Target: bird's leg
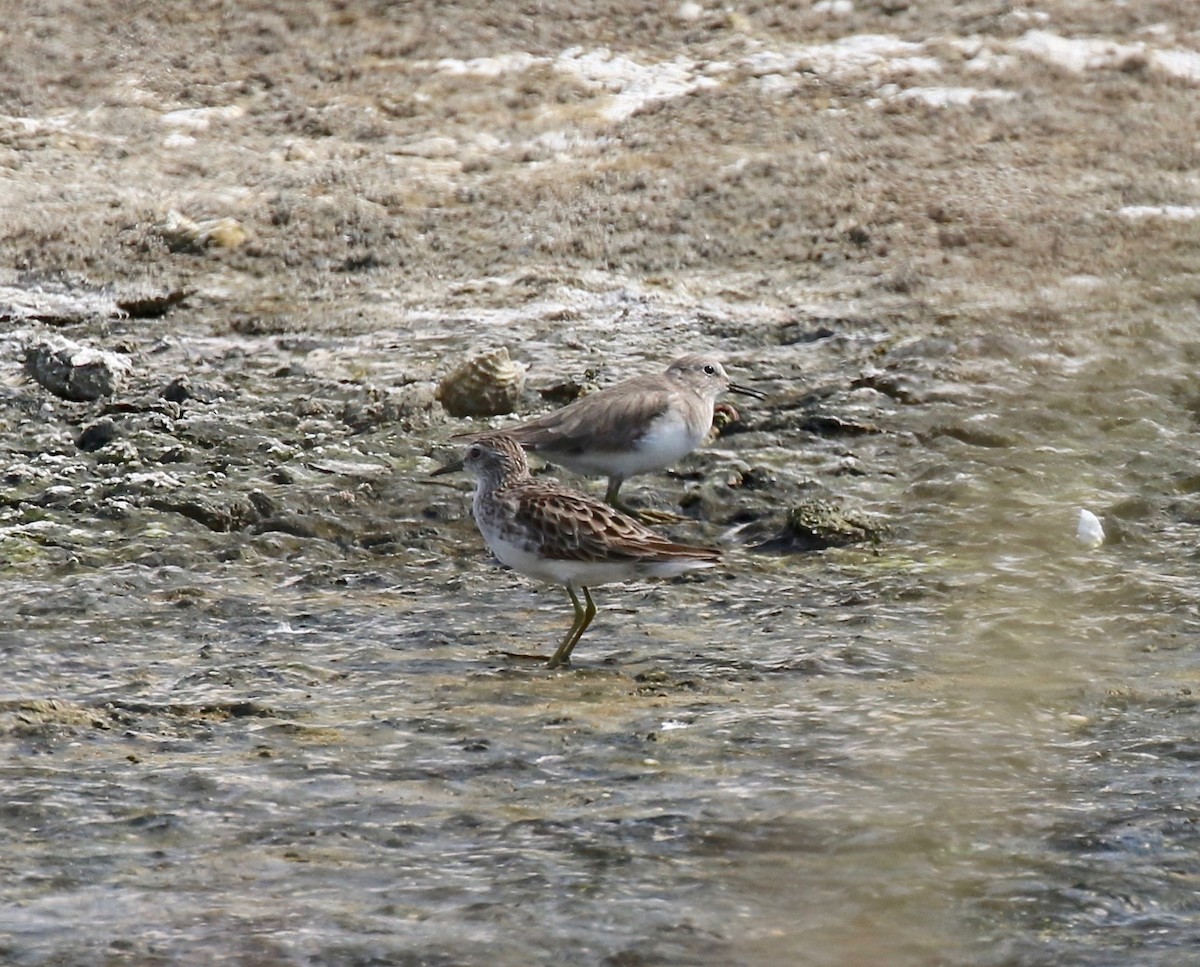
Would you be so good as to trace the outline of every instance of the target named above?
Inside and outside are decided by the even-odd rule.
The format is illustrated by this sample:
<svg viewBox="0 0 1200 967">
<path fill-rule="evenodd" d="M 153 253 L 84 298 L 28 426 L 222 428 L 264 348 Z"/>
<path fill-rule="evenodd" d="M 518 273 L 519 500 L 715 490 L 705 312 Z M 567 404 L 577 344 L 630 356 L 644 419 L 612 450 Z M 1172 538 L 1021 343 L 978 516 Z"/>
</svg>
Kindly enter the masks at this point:
<svg viewBox="0 0 1200 967">
<path fill-rule="evenodd" d="M 605 498 L 605 502 L 624 513 L 631 515 L 635 515 L 635 511 L 622 503 L 619 499 L 619 491 L 624 479 L 623 477 L 614 475 L 609 477 Z"/>
<path fill-rule="evenodd" d="M 648 524 L 657 523 L 657 524 L 676 523 L 686 520 L 683 516 L 664 510 L 640 510 L 630 507 L 619 500 L 618 494 L 624 478 L 615 476 L 610 478 L 604 501 L 616 509 L 640 522 Z"/>
<path fill-rule="evenodd" d="M 547 667 L 552 669 L 569 662 L 571 652 L 597 611 L 587 588 L 583 588 L 584 594 L 587 601 L 587 609 L 581 604 L 572 586 L 567 584 L 567 590 L 575 610 L 575 618 L 571 628 L 554 654 L 548 662 Z"/>
<path fill-rule="evenodd" d="M 555 668 L 568 663 L 570 654 L 581 635 L 595 614 L 595 607 L 587 588 L 583 588 L 588 605 L 586 609 L 580 602 L 572 586 L 568 584 L 567 589 L 573 603 L 575 614 L 572 625 L 555 653 L 547 662 L 547 668 Z M 546 660 L 541 656 L 503 651 L 499 653 L 506 658 L 541 661 Z"/>
<path fill-rule="evenodd" d="M 588 589 L 585 585 L 582 589 L 586 602 L 586 608 L 581 625 L 577 629 L 570 644 L 562 658 L 563 663 L 569 662 L 572 651 L 596 615 L 597 609 Z"/>
</svg>

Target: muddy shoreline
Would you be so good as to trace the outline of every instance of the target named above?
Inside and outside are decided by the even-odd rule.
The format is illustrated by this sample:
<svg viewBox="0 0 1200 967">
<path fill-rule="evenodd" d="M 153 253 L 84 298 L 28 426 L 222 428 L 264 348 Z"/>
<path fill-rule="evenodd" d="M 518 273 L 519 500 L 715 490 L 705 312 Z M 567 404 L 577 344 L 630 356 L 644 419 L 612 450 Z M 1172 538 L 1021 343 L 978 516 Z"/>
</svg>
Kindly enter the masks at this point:
<svg viewBox="0 0 1200 967">
<path fill-rule="evenodd" d="M 669 6 L 310 3 L 149 9 L 33 3 L 9 12 L 0 78 L 0 576 L 4 589 L 0 715 L 9 823 L 0 953 L 14 963 L 464 963 L 727 964 L 1034 964 L 1168 963 L 1195 935 L 1195 674 L 1196 230 L 1199 28 L 1191 4 L 836 3 L 797 6 Z M 466 486 L 429 482 L 456 434 L 556 406 L 564 383 L 609 385 L 697 348 L 722 354 L 733 376 L 768 395 L 677 468 L 627 482 L 622 497 L 686 515 L 671 535 L 724 547 L 728 566 L 674 582 L 607 588 L 571 671 L 548 673 L 502 656 L 552 645 L 570 618 L 558 589 L 539 589 L 488 561 L 469 515 Z M 436 398 L 438 383 L 466 357 L 503 346 L 528 374 L 512 416 L 451 418 Z M 814 552 L 799 507 L 834 507 L 876 539 Z M 1073 538 L 1081 506 L 1103 520 L 1105 542 L 1084 548 Z"/>
</svg>

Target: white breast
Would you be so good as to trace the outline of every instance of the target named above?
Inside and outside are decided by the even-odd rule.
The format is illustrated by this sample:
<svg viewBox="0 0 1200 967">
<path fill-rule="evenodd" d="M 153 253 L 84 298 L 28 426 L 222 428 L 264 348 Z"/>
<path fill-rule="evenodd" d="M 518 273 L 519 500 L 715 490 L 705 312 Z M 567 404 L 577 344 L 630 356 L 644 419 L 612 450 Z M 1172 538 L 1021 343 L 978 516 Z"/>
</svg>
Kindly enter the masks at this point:
<svg viewBox="0 0 1200 967">
<path fill-rule="evenodd" d="M 698 426 L 690 428 L 684 418 L 676 412 L 668 411 L 657 418 L 632 446 L 626 445 L 628 449 L 613 449 L 615 445 L 603 440 L 592 441 L 579 452 L 554 452 L 548 447 L 544 455 L 551 461 L 586 476 L 616 476 L 624 478 L 661 470 L 677 462 L 698 446 L 712 424 L 711 408 L 706 418 L 702 418 Z M 635 431 L 631 426 L 622 436 L 626 438 Z"/>
<path fill-rule="evenodd" d="M 638 568 L 627 562 L 615 562 L 611 563 L 555 560 L 547 560 L 523 545 L 506 540 L 499 532 L 484 533 L 484 538 L 490 549 L 500 561 L 517 571 L 533 579 L 553 584 L 583 586 L 596 586 L 630 579 L 638 574 Z"/>
<path fill-rule="evenodd" d="M 698 432 L 693 432 L 682 418 L 672 413 L 667 413 L 655 420 L 645 434 L 640 437 L 634 447 L 625 451 L 595 451 L 573 456 L 569 461 L 565 458 L 561 461 L 570 468 L 586 474 L 616 475 L 625 478 L 660 470 L 675 463 L 698 446 L 707 427 Z"/>
<path fill-rule="evenodd" d="M 694 450 L 700 443 L 711 422 L 711 416 L 707 425 L 699 429 L 689 427 L 684 419 L 668 412 L 652 424 L 649 430 L 639 441 L 637 447 L 638 452 L 644 455 L 647 461 L 654 460 L 652 467 L 662 467 L 676 462 Z"/>
</svg>

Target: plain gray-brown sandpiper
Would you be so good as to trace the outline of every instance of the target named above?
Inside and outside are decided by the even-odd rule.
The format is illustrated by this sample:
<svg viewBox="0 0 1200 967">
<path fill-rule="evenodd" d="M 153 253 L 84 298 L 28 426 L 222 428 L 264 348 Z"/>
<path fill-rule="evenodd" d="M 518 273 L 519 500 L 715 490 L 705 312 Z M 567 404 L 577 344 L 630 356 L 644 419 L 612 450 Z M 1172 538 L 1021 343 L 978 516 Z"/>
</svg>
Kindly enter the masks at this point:
<svg viewBox="0 0 1200 967">
<path fill-rule="evenodd" d="M 683 458 L 704 442 L 713 426 L 715 400 L 726 391 L 764 400 L 761 392 L 732 382 L 719 359 L 706 354 L 690 354 L 676 359 L 661 373 L 635 377 L 583 397 L 562 408 L 526 422 L 502 429 L 525 449 L 581 475 L 608 477 L 605 501 L 628 514 L 638 515 L 619 501 L 619 489 L 627 478 L 660 470 Z M 460 434 L 466 438 L 478 438 L 473 434 Z"/>
</svg>

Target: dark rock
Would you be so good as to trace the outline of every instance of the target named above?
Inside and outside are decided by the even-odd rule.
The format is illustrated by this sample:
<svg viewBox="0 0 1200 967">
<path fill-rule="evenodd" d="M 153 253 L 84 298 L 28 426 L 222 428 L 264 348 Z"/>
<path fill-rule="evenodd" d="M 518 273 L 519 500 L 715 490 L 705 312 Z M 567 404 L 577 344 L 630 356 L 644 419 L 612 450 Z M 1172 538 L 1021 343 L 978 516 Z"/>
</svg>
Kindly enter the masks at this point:
<svg viewBox="0 0 1200 967">
<path fill-rule="evenodd" d="M 816 414 L 803 419 L 798 423 L 798 428 L 817 435 L 825 437 L 856 436 L 883 433 L 881 429 L 873 425 L 850 421 L 834 416 Z"/>
<path fill-rule="evenodd" d="M 48 337 L 25 348 L 25 370 L 36 382 L 55 395 L 74 402 L 92 401 L 112 394 L 121 384 L 132 368 L 128 359 L 113 353 L 104 352 L 57 337 Z"/>
<path fill-rule="evenodd" d="M 777 340 L 779 344 L 785 346 L 812 343 L 831 338 L 838 334 L 836 330 L 815 320 L 808 319 L 790 321 L 780 326 L 777 332 Z"/>
<path fill-rule="evenodd" d="M 943 437 L 949 437 L 969 445 L 985 448 L 1011 448 L 1017 443 L 1012 436 L 968 424 L 934 426 L 930 434 L 930 438 Z"/>
<path fill-rule="evenodd" d="M 277 510 L 276 504 L 267 494 L 260 490 L 254 490 L 249 493 L 247 498 L 259 515 L 263 518 L 269 517 L 274 514 Z"/>
<path fill-rule="evenodd" d="M 599 371 L 594 369 L 586 369 L 580 379 L 568 378 L 560 380 L 537 389 L 538 395 L 548 403 L 558 406 L 564 406 L 588 393 L 597 389 L 596 379 L 599 375 Z"/>
<path fill-rule="evenodd" d="M 160 497 L 150 501 L 150 505 L 157 509 L 180 514 L 203 525 L 210 530 L 220 532 L 239 530 L 261 520 L 262 515 L 250 498 L 236 497 L 223 504 L 197 496 L 188 496 L 181 498 Z"/>
<path fill-rule="evenodd" d="M 204 403 L 212 403 L 221 399 L 226 395 L 220 388 L 207 384 L 196 384 L 186 376 L 179 376 L 167 383 L 160 391 L 159 395 L 164 399 L 171 402 L 182 403 L 189 400 L 194 400 Z"/>
<path fill-rule="evenodd" d="M 177 377 L 169 383 L 160 391 L 160 395 L 166 400 L 174 402 L 182 402 L 191 398 L 192 394 L 190 382 L 186 377 Z"/>
<path fill-rule="evenodd" d="M 117 426 L 112 419 L 105 417 L 95 421 L 84 428 L 76 440 L 76 445 L 81 451 L 92 452 L 98 450 L 116 438 L 118 434 Z"/>
<path fill-rule="evenodd" d="M 116 306 L 131 318 L 158 318 L 164 315 L 174 306 L 184 301 L 190 293 L 182 288 L 160 293 L 154 293 L 117 299 Z"/>
<path fill-rule="evenodd" d="M 301 538 L 324 540 L 347 546 L 353 542 L 354 537 L 349 528 L 334 518 L 327 515 L 315 514 L 302 514 L 291 512 L 282 512 L 256 522 L 251 528 L 251 532 L 256 534 L 279 533 Z"/>
<path fill-rule="evenodd" d="M 774 553 L 797 553 L 865 542 L 878 543 L 885 530 L 879 523 L 866 516 L 847 511 L 830 501 L 822 499 L 811 499 L 798 504 L 789 511 L 783 528 L 778 535 L 752 547 L 756 550 Z"/>
<path fill-rule="evenodd" d="M 924 399 L 911 375 L 895 371 L 873 370 L 864 373 L 850 384 L 852 389 L 865 388 L 874 390 L 900 403 L 909 405 L 921 403 Z"/>
</svg>

